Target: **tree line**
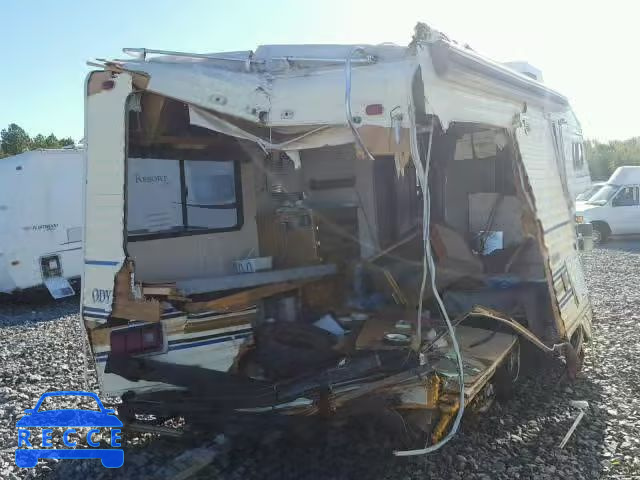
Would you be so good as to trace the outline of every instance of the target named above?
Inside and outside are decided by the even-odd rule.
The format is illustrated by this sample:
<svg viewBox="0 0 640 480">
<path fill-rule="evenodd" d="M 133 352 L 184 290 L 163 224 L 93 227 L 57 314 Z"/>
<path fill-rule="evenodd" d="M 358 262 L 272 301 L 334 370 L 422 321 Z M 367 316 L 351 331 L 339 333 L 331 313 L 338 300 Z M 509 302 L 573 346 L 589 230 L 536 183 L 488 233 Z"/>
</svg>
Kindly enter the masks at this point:
<svg viewBox="0 0 640 480">
<path fill-rule="evenodd" d="M 0 158 L 19 154 L 29 150 L 59 148 L 75 144 L 74 140 L 70 137 L 58 138 L 52 133 L 47 136 L 40 134 L 30 137 L 25 130 L 13 122 L 0 131 Z"/>
<path fill-rule="evenodd" d="M 632 165 L 636 166 L 640 165 L 640 137 L 635 137 L 625 140 L 615 140 L 604 143 L 593 140 L 589 140 L 585 141 L 585 153 L 587 161 L 589 165 L 591 176 L 593 180 L 607 180 L 613 171 L 619 166 Z"/>
</svg>

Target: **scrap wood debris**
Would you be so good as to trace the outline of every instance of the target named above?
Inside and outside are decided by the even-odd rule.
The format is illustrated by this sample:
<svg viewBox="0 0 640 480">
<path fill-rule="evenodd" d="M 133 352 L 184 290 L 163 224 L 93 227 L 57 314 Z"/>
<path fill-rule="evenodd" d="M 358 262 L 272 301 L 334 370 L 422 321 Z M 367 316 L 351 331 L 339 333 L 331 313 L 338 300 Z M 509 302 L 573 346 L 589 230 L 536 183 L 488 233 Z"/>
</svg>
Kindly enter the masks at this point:
<svg viewBox="0 0 640 480">
<path fill-rule="evenodd" d="M 425 477 L 489 479 L 603 479 L 634 478 L 640 475 L 640 373 L 637 364 L 640 353 L 640 294 L 633 280 L 640 269 L 640 248 L 634 245 L 635 251 L 623 251 L 624 244 L 616 249 L 598 249 L 584 256 L 586 275 L 595 311 L 594 338 L 586 347 L 585 367 L 573 384 L 556 384 L 556 375 L 535 379 L 523 377 L 513 399 L 506 403 L 497 402 L 486 414 L 469 418 L 454 441 L 437 454 L 413 460 L 391 458 L 388 452 L 398 444 L 389 442 L 377 427 L 366 421 L 350 428 L 327 432 L 305 431 L 312 436 L 274 439 L 266 435 L 254 442 L 231 438 L 228 448 L 190 478 L 250 479 L 281 478 L 402 478 Z M 90 477 L 96 480 L 118 478 L 137 479 L 168 465 L 185 451 L 207 446 L 211 438 L 196 445 L 147 433 L 126 434 L 125 467 L 113 471 L 103 468 L 98 461 L 43 461 L 31 471 L 17 469 L 14 462 L 15 422 L 26 408 L 31 408 L 44 390 L 84 390 L 81 346 L 76 340 L 78 327 L 77 298 L 61 302 L 35 306 L 6 302 L 0 304 L 0 443 L 0 478 L 63 478 Z M 574 399 L 585 399 L 589 404 L 588 411 L 562 450 L 557 447 L 568 432 L 567 407 Z M 90 390 L 96 389 L 94 372 L 89 368 Z M 118 406 L 104 399 L 106 408 Z"/>
</svg>

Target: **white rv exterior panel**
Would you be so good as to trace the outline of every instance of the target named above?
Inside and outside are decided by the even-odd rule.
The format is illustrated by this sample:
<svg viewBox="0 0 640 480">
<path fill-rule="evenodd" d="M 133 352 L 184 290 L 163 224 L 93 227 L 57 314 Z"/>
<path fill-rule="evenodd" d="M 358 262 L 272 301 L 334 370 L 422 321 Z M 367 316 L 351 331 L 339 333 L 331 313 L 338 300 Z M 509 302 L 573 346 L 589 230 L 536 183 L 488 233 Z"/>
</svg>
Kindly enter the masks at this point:
<svg viewBox="0 0 640 480">
<path fill-rule="evenodd" d="M 82 272 L 82 186 L 84 155 L 83 150 L 71 149 L 36 150 L 0 160 L 0 292 L 7 293 L 42 285 L 44 280 L 39 259 L 49 256 L 57 256 L 64 278 L 78 278 Z"/>
<path fill-rule="evenodd" d="M 535 209 L 542 226 L 544 241 L 549 261 L 549 265 L 556 292 L 557 305 L 564 322 L 564 326 L 568 334 L 572 331 L 588 304 L 582 271 L 579 264 L 575 247 L 575 232 L 572 212 L 564 194 L 554 148 L 550 122 L 541 111 L 529 111 L 527 115 L 528 129 L 521 128 L 516 129 L 516 138 L 528 180 L 535 198 Z"/>
<path fill-rule="evenodd" d="M 125 74 L 114 78 L 114 88 L 87 96 L 85 106 L 87 118 L 99 117 L 105 120 L 101 122 L 88 122 L 85 129 L 87 162 L 86 174 L 88 187 L 85 196 L 85 234 L 84 269 L 82 299 L 83 309 L 87 307 L 104 311 L 111 311 L 115 275 L 123 265 L 125 256 L 123 243 L 124 229 L 124 208 L 125 170 L 124 165 L 126 126 L 126 101 L 132 90 L 132 76 Z"/>
</svg>

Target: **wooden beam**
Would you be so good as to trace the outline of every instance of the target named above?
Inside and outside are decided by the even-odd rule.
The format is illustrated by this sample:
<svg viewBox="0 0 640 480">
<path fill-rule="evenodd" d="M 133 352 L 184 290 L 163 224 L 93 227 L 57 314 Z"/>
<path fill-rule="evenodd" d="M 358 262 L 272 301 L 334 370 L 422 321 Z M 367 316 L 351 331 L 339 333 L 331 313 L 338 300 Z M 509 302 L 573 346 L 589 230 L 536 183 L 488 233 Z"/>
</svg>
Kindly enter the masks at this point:
<svg viewBox="0 0 640 480">
<path fill-rule="evenodd" d="M 153 142 L 154 140 L 161 132 L 162 127 L 166 122 L 163 118 L 163 111 L 166 101 L 166 97 L 147 92 L 146 94 L 142 96 L 142 124 L 145 138 Z"/>
<path fill-rule="evenodd" d="M 189 313 L 198 313 L 210 311 L 223 312 L 235 311 L 248 308 L 263 298 L 271 296 L 300 288 L 306 281 L 299 281 L 297 282 L 285 282 L 274 284 L 266 285 L 226 296 L 213 300 L 201 302 L 194 302 L 184 305 L 183 309 Z"/>
</svg>

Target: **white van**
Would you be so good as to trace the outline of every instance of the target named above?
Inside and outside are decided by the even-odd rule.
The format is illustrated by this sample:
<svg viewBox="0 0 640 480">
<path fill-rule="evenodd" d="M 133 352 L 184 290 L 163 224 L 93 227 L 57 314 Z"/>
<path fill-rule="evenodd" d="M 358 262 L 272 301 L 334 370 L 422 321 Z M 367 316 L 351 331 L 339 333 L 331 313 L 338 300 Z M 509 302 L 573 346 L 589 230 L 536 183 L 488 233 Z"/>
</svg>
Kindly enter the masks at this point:
<svg viewBox="0 0 640 480">
<path fill-rule="evenodd" d="M 592 223 L 595 243 L 605 243 L 610 235 L 640 234 L 640 166 L 624 166 L 616 169 L 607 182 L 602 186 L 598 192 L 576 210 L 576 219 L 578 223 Z"/>
</svg>

